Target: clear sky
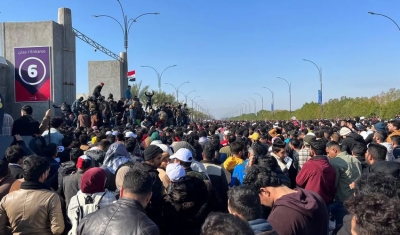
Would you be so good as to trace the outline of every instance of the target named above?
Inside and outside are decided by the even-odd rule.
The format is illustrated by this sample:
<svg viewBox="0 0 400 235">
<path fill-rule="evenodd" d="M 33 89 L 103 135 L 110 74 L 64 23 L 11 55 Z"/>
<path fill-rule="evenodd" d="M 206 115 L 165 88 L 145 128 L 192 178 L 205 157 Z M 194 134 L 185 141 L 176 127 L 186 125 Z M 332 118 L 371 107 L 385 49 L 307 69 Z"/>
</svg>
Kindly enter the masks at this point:
<svg viewBox="0 0 400 235">
<path fill-rule="evenodd" d="M 140 65 L 151 65 L 160 71 L 170 65 L 176 64 L 179 66 L 167 70 L 162 79 L 162 88 L 169 93 L 175 92 L 172 87 L 163 83 L 168 82 L 177 86 L 186 81 L 191 82 L 182 86 L 181 91 L 185 93 L 195 89 L 191 97 L 199 95 L 204 102 L 202 106 L 208 109 L 216 117 L 231 115 L 233 110 L 246 99 L 253 98 L 257 100 L 257 110 L 261 109 L 261 99 L 253 93 L 261 93 L 264 97 L 264 109 L 270 109 L 271 93 L 262 86 L 270 87 L 275 93 L 275 109 L 289 109 L 288 87 L 285 82 L 275 77 L 284 77 L 292 83 L 292 110 L 299 108 L 306 102 L 317 101 L 319 85 L 318 70 L 310 63 L 302 61 L 303 58 L 311 60 L 323 68 L 323 100 L 345 96 L 353 97 L 374 95 L 398 86 L 400 79 L 400 32 L 391 21 L 383 17 L 368 15 L 368 10 L 389 16 L 400 24 L 400 0 L 213 0 L 121 0 L 127 14 L 133 18 L 145 12 L 161 12 L 158 16 L 151 15 L 142 17 L 132 27 L 129 40 L 129 70 L 136 70 L 137 79 L 153 89 L 158 89 L 155 71 Z M 123 35 L 117 23 L 108 18 L 93 18 L 92 14 L 108 14 L 121 20 L 121 12 L 117 0 L 0 0 L 0 22 L 57 20 L 57 8 L 62 7 L 71 8 L 73 15 L 73 26 L 105 47 L 118 54 L 123 50 Z M 77 93 L 88 93 L 88 60 L 111 60 L 108 56 L 94 50 L 88 45 L 77 39 Z"/>
</svg>

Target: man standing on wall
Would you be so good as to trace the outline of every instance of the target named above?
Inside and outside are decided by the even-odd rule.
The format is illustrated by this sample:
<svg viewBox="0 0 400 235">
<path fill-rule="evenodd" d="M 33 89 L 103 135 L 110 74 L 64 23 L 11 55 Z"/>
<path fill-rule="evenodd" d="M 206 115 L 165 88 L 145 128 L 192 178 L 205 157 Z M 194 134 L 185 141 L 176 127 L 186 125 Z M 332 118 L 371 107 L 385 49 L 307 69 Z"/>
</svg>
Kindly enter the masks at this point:
<svg viewBox="0 0 400 235">
<path fill-rule="evenodd" d="M 96 86 L 92 94 L 92 96 L 93 96 L 96 101 L 97 99 L 97 98 L 101 96 L 101 91 L 104 85 L 103 81 L 102 83 L 101 81 L 100 85 Z"/>
<path fill-rule="evenodd" d="M 131 100 L 132 99 L 131 90 L 131 85 L 128 85 L 127 89 L 126 90 L 126 99 Z"/>
</svg>

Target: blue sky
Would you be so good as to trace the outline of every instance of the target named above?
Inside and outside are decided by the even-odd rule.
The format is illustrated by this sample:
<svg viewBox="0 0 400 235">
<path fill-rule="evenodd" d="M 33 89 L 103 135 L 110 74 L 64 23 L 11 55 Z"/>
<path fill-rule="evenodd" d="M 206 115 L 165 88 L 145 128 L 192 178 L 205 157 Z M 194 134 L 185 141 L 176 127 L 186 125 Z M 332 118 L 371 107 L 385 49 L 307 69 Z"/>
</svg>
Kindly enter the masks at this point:
<svg viewBox="0 0 400 235">
<path fill-rule="evenodd" d="M 162 79 L 162 89 L 170 93 L 174 91 L 172 87 L 163 83 L 167 82 L 178 85 L 186 81 L 191 82 L 182 86 L 181 91 L 185 93 L 197 89 L 190 97 L 200 95 L 204 106 L 216 117 L 231 115 L 238 105 L 251 97 L 257 100 L 257 110 L 261 109 L 261 99 L 253 93 L 261 93 L 264 97 L 264 109 L 270 109 L 271 98 L 270 91 L 261 88 L 265 86 L 275 91 L 275 109 L 289 109 L 288 87 L 285 82 L 275 77 L 284 77 L 292 83 L 292 110 L 299 108 L 306 102 L 317 101 L 318 97 L 319 81 L 318 72 L 315 66 L 301 60 L 305 58 L 311 60 L 321 66 L 323 71 L 324 100 L 346 96 L 350 97 L 375 95 L 394 87 L 398 88 L 400 56 L 400 32 L 392 22 L 380 16 L 372 16 L 366 13 L 372 11 L 390 16 L 400 24 L 400 1 L 396 0 L 274 0 L 121 0 L 127 14 L 133 18 L 145 12 L 161 12 L 158 16 L 151 15 L 140 18 L 132 27 L 129 43 L 129 70 L 136 70 L 137 79 L 153 89 L 157 89 L 157 77 L 153 70 L 139 66 L 150 65 L 160 70 L 175 63 L 179 66 L 167 70 Z M 121 20 L 121 12 L 117 0 L 2 0 L 0 8 L 0 22 L 57 20 L 57 8 L 62 7 L 71 8 L 73 15 L 73 26 L 107 48 L 116 53 L 123 51 L 123 36 L 120 28 L 114 21 L 104 18 L 93 18 L 92 14 L 108 14 Z M 77 93 L 88 93 L 87 68 L 88 60 L 112 60 L 107 56 L 94 50 L 88 45 L 77 39 Z"/>
</svg>

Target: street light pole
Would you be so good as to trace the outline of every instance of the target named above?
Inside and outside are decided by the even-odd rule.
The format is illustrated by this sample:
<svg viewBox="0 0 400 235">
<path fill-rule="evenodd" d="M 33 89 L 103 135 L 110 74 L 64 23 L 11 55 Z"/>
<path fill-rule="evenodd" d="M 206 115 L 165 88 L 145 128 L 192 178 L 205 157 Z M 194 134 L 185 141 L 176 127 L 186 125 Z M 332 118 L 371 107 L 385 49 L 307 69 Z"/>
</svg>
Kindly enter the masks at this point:
<svg viewBox="0 0 400 235">
<path fill-rule="evenodd" d="M 249 101 L 245 100 L 244 101 L 248 103 L 249 107 L 249 115 L 251 112 L 251 105 Z"/>
<path fill-rule="evenodd" d="M 244 105 L 244 114 L 248 113 L 247 112 L 247 105 L 244 103 L 241 104 Z"/>
<path fill-rule="evenodd" d="M 165 83 L 165 84 L 170 85 L 173 87 L 174 87 L 175 91 L 176 91 L 176 95 L 177 103 L 179 103 L 179 90 L 182 85 L 189 83 L 189 81 L 188 81 L 186 82 L 185 82 L 181 84 L 177 87 L 176 88 L 173 84 L 169 83 Z"/>
<path fill-rule="evenodd" d="M 157 15 L 161 14 L 157 12 L 151 13 L 145 13 L 140 15 L 133 19 L 134 18 L 132 18 L 128 20 L 128 15 L 126 15 L 123 7 L 120 1 L 121 0 L 117 0 L 118 3 L 121 9 L 123 22 L 122 24 L 120 21 L 113 17 L 108 15 L 93 15 L 93 17 L 106 17 L 111 19 L 117 22 L 121 28 L 123 33 L 124 41 L 125 55 L 121 56 L 123 59 L 123 74 L 124 78 L 126 78 L 128 70 L 128 42 L 130 29 L 133 23 L 137 21 L 137 19 L 143 16 L 148 15 Z"/>
<path fill-rule="evenodd" d="M 147 67 L 152 69 L 156 72 L 158 81 L 159 90 L 161 93 L 161 79 L 164 72 L 168 69 L 174 67 L 178 66 L 176 65 L 172 65 L 165 68 L 161 73 L 161 75 L 154 67 L 146 65 L 144 66 L 140 66 L 143 67 Z"/>
<path fill-rule="evenodd" d="M 195 99 L 201 97 L 199 96 L 194 97 L 196 98 L 191 99 L 192 103 L 192 107 L 191 105 L 192 109 L 194 109 L 193 103 Z"/>
<path fill-rule="evenodd" d="M 289 95 L 290 109 L 290 116 L 292 112 L 291 107 L 291 83 L 289 83 L 286 79 L 279 77 L 276 78 L 283 80 L 288 84 L 289 88 Z"/>
<path fill-rule="evenodd" d="M 187 98 L 190 93 L 191 95 L 191 93 L 196 91 L 197 90 L 194 90 L 190 91 L 190 92 L 186 94 L 180 91 L 179 92 L 185 96 L 185 102 L 187 105 Z"/>
<path fill-rule="evenodd" d="M 377 13 L 372 12 L 368 12 L 369 14 L 374 15 L 382 16 L 392 21 L 397 27 L 400 32 L 400 26 L 391 18 L 385 15 Z"/>
<path fill-rule="evenodd" d="M 323 117 L 323 107 L 322 94 L 323 96 L 322 87 L 322 68 L 317 65 L 317 64 L 310 60 L 304 59 L 303 59 L 304 61 L 309 62 L 315 65 L 318 70 L 319 74 L 320 86 L 320 96 L 318 101 L 320 102 L 320 114 L 322 119 Z"/>
<path fill-rule="evenodd" d="M 273 111 L 275 110 L 274 107 L 274 93 L 270 88 L 264 87 L 262 88 L 269 90 L 271 92 L 272 96 L 272 105 L 273 109 L 271 111 L 273 112 L 273 116 L 275 112 Z"/>
<path fill-rule="evenodd" d="M 256 103 L 255 99 L 254 99 L 250 97 L 248 98 L 252 100 L 253 100 L 254 104 L 254 109 L 255 115 L 257 115 L 256 110 Z"/>
<path fill-rule="evenodd" d="M 259 95 L 261 94 L 255 93 L 254 94 L 258 95 L 261 99 L 262 103 L 261 112 L 263 109 L 263 96 Z"/>
</svg>

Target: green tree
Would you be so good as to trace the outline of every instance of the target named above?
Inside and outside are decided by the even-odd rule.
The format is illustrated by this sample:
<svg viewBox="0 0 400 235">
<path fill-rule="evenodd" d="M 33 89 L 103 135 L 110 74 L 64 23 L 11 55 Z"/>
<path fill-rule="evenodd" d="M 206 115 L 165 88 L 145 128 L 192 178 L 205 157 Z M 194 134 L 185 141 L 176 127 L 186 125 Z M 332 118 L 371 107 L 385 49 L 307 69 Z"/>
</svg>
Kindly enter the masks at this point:
<svg viewBox="0 0 400 235">
<path fill-rule="evenodd" d="M 324 118 L 334 119 L 335 118 L 350 118 L 356 116 L 364 116 L 369 117 L 377 115 L 384 119 L 390 119 L 400 113 L 400 89 L 391 88 L 387 92 L 383 92 L 379 95 L 374 95 L 369 98 L 365 97 L 360 97 L 352 98 L 344 96 L 339 98 L 331 99 L 324 103 Z M 251 114 L 244 114 L 238 117 L 234 117 L 230 119 L 237 120 L 287 120 L 291 118 L 291 116 L 295 116 L 299 119 L 305 120 L 312 119 L 316 119 L 320 118 L 320 106 L 314 102 L 309 103 L 305 103 L 301 108 L 294 111 L 290 115 L 290 112 L 286 110 L 276 110 L 274 115 L 272 112 L 264 110 L 259 111 L 257 115 Z"/>
<path fill-rule="evenodd" d="M 135 83 L 134 83 L 131 88 L 131 91 L 132 97 L 137 96 L 141 102 L 145 104 L 147 101 L 147 99 L 144 93 L 149 91 L 149 85 L 142 87 L 142 81 L 136 83 Z"/>
<path fill-rule="evenodd" d="M 175 100 L 175 96 L 172 94 L 167 94 L 166 92 L 162 91 L 152 91 L 154 92 L 153 101 L 153 105 L 156 106 L 160 106 L 165 103 L 167 102 L 169 103 L 173 103 Z"/>
</svg>

